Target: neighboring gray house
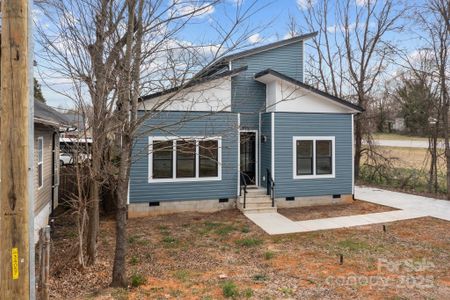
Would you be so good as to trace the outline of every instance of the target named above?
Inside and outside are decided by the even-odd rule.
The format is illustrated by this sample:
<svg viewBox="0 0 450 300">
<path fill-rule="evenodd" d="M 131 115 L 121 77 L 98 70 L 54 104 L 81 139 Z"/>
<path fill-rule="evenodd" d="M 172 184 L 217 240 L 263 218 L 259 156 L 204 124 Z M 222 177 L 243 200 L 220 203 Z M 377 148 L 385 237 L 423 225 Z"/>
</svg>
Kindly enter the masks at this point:
<svg viewBox="0 0 450 300">
<path fill-rule="evenodd" d="M 314 33 L 292 38 L 224 57 L 205 68 L 183 87 L 142 97 L 141 113 L 151 111 L 151 116 L 141 128 L 143 133 L 136 143 L 131 171 L 129 197 L 129 217 L 182 211 L 211 211 L 238 206 L 241 210 L 268 211 L 283 207 L 320 204 L 352 200 L 354 186 L 353 169 L 353 116 L 362 111 L 360 107 L 316 89 L 304 83 L 304 40 L 313 37 Z"/>
<path fill-rule="evenodd" d="M 58 205 L 59 166 L 59 140 L 60 128 L 69 126 L 69 121 L 62 114 L 39 101 L 35 100 L 34 103 L 34 152 L 35 168 L 34 189 L 35 241 L 37 241 L 37 233 L 39 229 L 48 224 L 48 220 L 51 213 Z"/>
</svg>

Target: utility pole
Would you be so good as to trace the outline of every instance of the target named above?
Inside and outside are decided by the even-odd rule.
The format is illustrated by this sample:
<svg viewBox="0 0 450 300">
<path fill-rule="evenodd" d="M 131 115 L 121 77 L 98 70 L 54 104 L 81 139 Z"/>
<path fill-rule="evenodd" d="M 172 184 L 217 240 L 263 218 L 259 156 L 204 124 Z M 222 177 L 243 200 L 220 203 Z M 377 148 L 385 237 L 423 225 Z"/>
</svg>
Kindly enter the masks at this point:
<svg viewBox="0 0 450 300">
<path fill-rule="evenodd" d="M 31 0 L 1 0 L 2 19 L 1 40 L 1 84 L 0 161 L 1 165 L 0 202 L 0 299 L 27 299 L 34 298 L 34 288 L 30 288 L 34 280 L 34 262 L 32 258 L 34 244 L 32 240 L 33 228 L 33 206 L 31 201 L 33 188 L 32 180 L 33 162 L 33 102 L 31 98 L 32 85 L 30 80 L 32 72 L 31 65 L 32 59 L 31 24 L 30 20 Z"/>
</svg>

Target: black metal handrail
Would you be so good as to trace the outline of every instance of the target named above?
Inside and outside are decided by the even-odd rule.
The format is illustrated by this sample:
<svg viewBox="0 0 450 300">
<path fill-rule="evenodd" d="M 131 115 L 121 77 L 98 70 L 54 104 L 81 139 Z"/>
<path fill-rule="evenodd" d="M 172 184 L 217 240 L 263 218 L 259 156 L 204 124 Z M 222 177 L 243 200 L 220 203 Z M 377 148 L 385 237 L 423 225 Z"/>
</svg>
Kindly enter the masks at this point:
<svg viewBox="0 0 450 300">
<path fill-rule="evenodd" d="M 240 196 L 242 196 L 242 190 L 244 190 L 244 198 L 243 207 L 245 210 L 246 206 L 246 200 L 247 188 L 247 184 L 246 175 L 247 177 L 249 176 L 242 172 L 240 172 Z"/>
<path fill-rule="evenodd" d="M 269 169 L 266 169 L 266 178 L 267 182 L 266 187 L 266 194 L 269 195 L 270 195 L 272 202 L 272 207 L 274 207 L 275 201 L 275 196 L 274 191 L 275 183 L 272 177 L 271 173 Z"/>
</svg>

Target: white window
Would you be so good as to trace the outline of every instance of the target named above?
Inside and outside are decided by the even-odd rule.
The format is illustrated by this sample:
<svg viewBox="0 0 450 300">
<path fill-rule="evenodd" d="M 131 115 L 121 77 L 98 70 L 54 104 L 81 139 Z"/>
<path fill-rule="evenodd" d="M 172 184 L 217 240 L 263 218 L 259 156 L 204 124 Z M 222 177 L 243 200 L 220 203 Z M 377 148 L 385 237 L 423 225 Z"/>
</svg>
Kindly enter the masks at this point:
<svg viewBox="0 0 450 300">
<path fill-rule="evenodd" d="M 327 137 L 293 137 L 293 179 L 328 178 L 335 178 L 335 137 Z"/>
<path fill-rule="evenodd" d="M 38 157 L 37 164 L 38 182 L 38 188 L 41 188 L 43 185 L 43 142 L 43 137 L 38 137 L 38 143 L 37 153 Z"/>
<path fill-rule="evenodd" d="M 221 141 L 221 137 L 210 137 L 206 138 L 200 137 L 149 137 L 149 182 L 195 181 L 216 180 L 221 180 L 222 150 Z"/>
</svg>

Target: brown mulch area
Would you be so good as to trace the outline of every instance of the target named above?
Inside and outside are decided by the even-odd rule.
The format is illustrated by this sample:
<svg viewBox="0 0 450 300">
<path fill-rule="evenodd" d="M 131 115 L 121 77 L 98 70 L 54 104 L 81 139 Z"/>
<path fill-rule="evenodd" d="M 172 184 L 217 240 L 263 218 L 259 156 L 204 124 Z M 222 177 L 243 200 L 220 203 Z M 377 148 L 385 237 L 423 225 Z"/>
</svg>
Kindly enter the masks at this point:
<svg viewBox="0 0 450 300">
<path fill-rule="evenodd" d="M 379 205 L 372 203 L 364 201 L 356 200 L 351 203 L 327 205 L 315 206 L 300 207 L 294 208 L 279 208 L 277 212 L 294 221 L 300 221 L 334 217 L 356 215 L 363 214 L 376 213 L 396 210 L 395 208 Z"/>
<path fill-rule="evenodd" d="M 76 267 L 76 261 L 71 254 L 71 249 L 76 242 L 75 228 L 72 223 L 61 219 L 57 220 L 52 245 L 50 290 L 52 299 L 224 299 L 224 282 L 232 282 L 236 287 L 234 294 L 235 298 L 268 299 L 422 299 L 450 299 L 450 223 L 432 218 L 424 218 L 387 224 L 387 233 L 378 225 L 270 237 L 235 209 L 211 214 L 189 213 L 129 220 L 129 250 L 127 264 L 129 279 L 143 279 L 143 285 L 126 289 L 108 289 L 114 253 L 114 220 L 102 219 L 98 246 L 99 252 L 98 261 L 95 266 L 81 270 Z M 339 254 L 344 254 L 344 264 L 339 264 Z M 405 267 L 409 264 L 420 266 L 413 269 Z M 384 267 L 378 269 L 378 263 L 381 258 Z M 375 282 L 367 283 L 366 278 L 374 278 Z M 219 279 L 220 274 L 226 275 L 226 279 Z"/>
</svg>

